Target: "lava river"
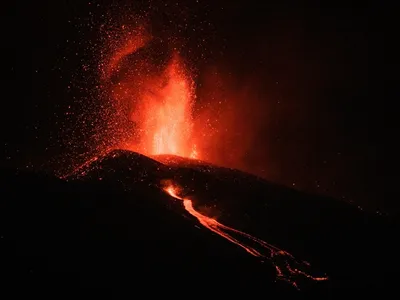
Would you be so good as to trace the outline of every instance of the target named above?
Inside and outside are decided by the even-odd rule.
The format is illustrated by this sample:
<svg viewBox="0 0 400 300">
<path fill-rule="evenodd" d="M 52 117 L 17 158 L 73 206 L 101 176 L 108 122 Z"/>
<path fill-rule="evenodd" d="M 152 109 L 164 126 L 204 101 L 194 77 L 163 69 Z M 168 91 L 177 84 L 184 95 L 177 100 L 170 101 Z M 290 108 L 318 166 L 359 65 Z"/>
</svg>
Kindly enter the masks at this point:
<svg viewBox="0 0 400 300">
<path fill-rule="evenodd" d="M 298 279 L 303 278 L 314 281 L 324 281 L 329 278 L 326 276 L 314 276 L 309 273 L 310 265 L 309 263 L 305 261 L 298 261 L 289 253 L 278 248 L 264 241 L 249 234 L 220 223 L 216 220 L 199 213 L 194 207 L 191 199 L 179 196 L 181 189 L 178 185 L 173 184 L 169 184 L 163 188 L 165 192 L 175 199 L 183 201 L 183 205 L 186 211 L 198 220 L 199 223 L 209 230 L 222 237 L 234 244 L 242 248 L 251 255 L 258 258 L 262 261 L 266 259 L 272 262 L 276 270 L 277 278 L 285 281 L 299 289 L 298 283 Z"/>
</svg>

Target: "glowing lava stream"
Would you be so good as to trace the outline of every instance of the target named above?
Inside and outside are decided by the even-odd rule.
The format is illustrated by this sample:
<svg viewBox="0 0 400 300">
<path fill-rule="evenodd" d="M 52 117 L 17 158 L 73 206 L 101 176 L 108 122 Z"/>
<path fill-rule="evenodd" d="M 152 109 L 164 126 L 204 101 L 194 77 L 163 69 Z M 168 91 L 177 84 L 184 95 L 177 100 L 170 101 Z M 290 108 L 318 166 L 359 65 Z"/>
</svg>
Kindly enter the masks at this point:
<svg viewBox="0 0 400 300">
<path fill-rule="evenodd" d="M 187 198 L 183 198 L 178 195 L 180 190 L 179 187 L 173 185 L 169 185 L 163 189 L 171 196 L 176 199 L 182 200 L 185 210 L 198 220 L 204 227 L 242 248 L 250 254 L 261 259 L 265 258 L 271 260 L 277 272 L 277 278 L 286 281 L 298 289 L 299 288 L 296 282 L 296 277 L 304 277 L 316 281 L 321 281 L 328 280 L 328 276 L 318 277 L 313 276 L 299 269 L 300 268 L 304 269 L 309 268 L 310 264 L 304 261 L 299 262 L 289 253 L 269 244 L 262 240 L 252 236 L 246 233 L 222 224 L 212 218 L 206 216 L 196 211 L 194 208 L 191 200 Z M 259 246 L 260 250 L 255 249 L 255 248 L 240 241 L 231 235 L 231 233 L 241 236 Z M 278 256 L 282 258 L 280 264 L 279 262 Z M 267 252 L 267 255 L 261 252 Z"/>
</svg>

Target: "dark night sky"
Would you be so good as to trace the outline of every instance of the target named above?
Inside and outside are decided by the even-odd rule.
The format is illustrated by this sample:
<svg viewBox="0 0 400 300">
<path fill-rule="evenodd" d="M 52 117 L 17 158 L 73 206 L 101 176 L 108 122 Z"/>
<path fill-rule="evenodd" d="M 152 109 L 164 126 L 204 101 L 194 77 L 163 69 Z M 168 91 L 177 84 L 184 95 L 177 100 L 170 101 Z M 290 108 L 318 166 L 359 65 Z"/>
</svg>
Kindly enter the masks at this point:
<svg viewBox="0 0 400 300">
<path fill-rule="evenodd" d="M 387 178 L 384 174 L 381 111 L 372 98 L 373 93 L 368 82 L 369 59 L 367 35 L 369 8 L 347 2 L 329 1 L 311 3 L 301 1 L 294 5 L 284 1 L 188 1 L 176 8 L 172 3 L 166 8 L 162 6 L 165 1 L 152 1 L 154 7 L 151 16 L 155 27 L 173 31 L 179 25 L 189 21 L 189 28 L 199 28 L 196 32 L 188 30 L 183 32 L 199 73 L 211 66 L 216 66 L 225 73 L 233 85 L 248 81 L 258 86 L 257 93 L 268 118 L 258 127 L 254 147 L 243 164 L 274 181 L 310 191 L 354 200 L 362 205 L 393 210 L 396 206 L 393 200 L 379 198 Z M 105 1 L 63 1 L 39 1 L 24 5 L 16 3 L 2 9 L 2 107 L 2 164 L 14 166 L 31 164 L 38 165 L 63 152 L 68 151 L 64 129 L 78 120 L 64 117 L 69 105 L 78 109 L 93 83 L 89 75 L 79 74 L 82 63 L 94 60 L 87 48 L 88 40 L 97 40 L 97 28 L 88 26 L 90 18 L 99 26 L 103 14 L 111 8 Z M 202 58 L 196 46 L 201 39 L 208 40 Z M 136 2 L 131 7 L 142 8 L 146 1 Z M 190 16 L 188 21 L 183 21 L 182 15 Z M 77 83 L 87 88 L 77 89 Z M 67 131 L 70 135 L 84 135 Z M 87 105 L 97 100 L 90 98 Z"/>
</svg>

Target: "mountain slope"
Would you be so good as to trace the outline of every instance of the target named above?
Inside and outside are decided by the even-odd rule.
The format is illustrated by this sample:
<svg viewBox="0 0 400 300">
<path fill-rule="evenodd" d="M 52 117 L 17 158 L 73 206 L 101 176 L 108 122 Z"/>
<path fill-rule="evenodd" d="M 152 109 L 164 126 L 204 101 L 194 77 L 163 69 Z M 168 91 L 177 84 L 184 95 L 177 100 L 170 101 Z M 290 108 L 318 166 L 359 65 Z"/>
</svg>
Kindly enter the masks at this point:
<svg viewBox="0 0 400 300">
<path fill-rule="evenodd" d="M 60 179 L 41 174 L 4 171 L 1 175 L 1 225 L 2 271 L 8 279 L 7 285 L 32 287 L 46 289 L 49 285 L 69 289 L 80 287 L 147 290 L 150 282 L 158 288 L 169 289 L 173 286 L 194 286 L 200 289 L 214 289 L 229 295 L 240 291 L 292 293 L 298 292 L 285 282 L 276 280 L 276 269 L 267 261 L 262 263 L 235 245 L 206 229 L 182 207 L 182 203 L 172 198 L 162 190 L 162 182 L 166 180 L 177 182 L 191 198 L 196 210 L 234 228 L 245 231 L 291 253 L 297 258 L 308 260 L 315 268 L 328 274 L 331 279 L 327 282 L 310 282 L 305 284 L 302 292 L 322 293 L 336 291 L 344 287 L 357 289 L 388 288 L 397 277 L 391 276 L 397 265 L 396 253 L 397 249 L 393 239 L 396 229 L 384 220 L 373 218 L 341 202 L 309 195 L 277 186 L 245 173 L 200 163 L 193 165 L 186 161 L 168 165 L 138 154 L 125 151 L 114 151 L 86 165 L 68 178 Z"/>
</svg>

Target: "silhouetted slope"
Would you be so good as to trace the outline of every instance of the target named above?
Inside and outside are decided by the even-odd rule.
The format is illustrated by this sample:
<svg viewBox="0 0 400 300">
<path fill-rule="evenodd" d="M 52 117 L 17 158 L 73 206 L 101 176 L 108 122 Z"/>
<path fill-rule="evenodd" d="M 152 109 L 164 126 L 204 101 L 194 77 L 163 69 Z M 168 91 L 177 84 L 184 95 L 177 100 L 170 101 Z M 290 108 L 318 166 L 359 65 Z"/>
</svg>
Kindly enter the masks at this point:
<svg viewBox="0 0 400 300">
<path fill-rule="evenodd" d="M 7 176 L 7 184 L 2 185 L 2 194 L 7 193 L 8 197 L 1 200 L 1 224 L 2 272 L 7 280 L 3 284 L 25 289 L 72 288 L 98 288 L 132 289 L 132 293 L 153 288 L 170 290 L 172 286 L 205 285 L 209 288 L 218 288 L 222 279 L 238 287 L 266 288 L 265 283 L 272 289 L 280 287 L 273 284 L 275 274 L 273 269 L 262 267 L 250 257 L 226 241 L 202 229 L 195 228 L 194 223 L 182 217 L 171 199 L 158 189 L 138 187 L 133 187 L 129 193 L 119 190 L 102 182 L 70 183 L 34 174 L 23 174 L 16 177 Z"/>
<path fill-rule="evenodd" d="M 197 200 L 198 208 L 210 213 L 217 210 L 218 219 L 224 223 L 242 229 L 298 256 L 318 266 L 336 280 L 354 287 L 365 288 L 389 285 L 397 277 L 394 266 L 398 266 L 397 252 L 400 250 L 395 237 L 400 228 L 397 224 L 377 215 L 373 215 L 343 201 L 304 193 L 285 187 L 273 184 L 251 174 L 213 165 L 199 164 L 188 159 L 163 156 L 161 160 L 175 166 L 180 179 Z"/>
<path fill-rule="evenodd" d="M 396 278 L 397 250 L 395 243 L 396 229 L 383 221 L 379 221 L 335 200 L 316 197 L 279 187 L 241 172 L 204 166 L 194 167 L 167 166 L 141 155 L 124 151 L 115 151 L 96 160 L 65 181 L 41 174 L 1 172 L 0 228 L 2 253 L 1 258 L 2 270 L 5 286 L 46 289 L 50 286 L 65 289 L 85 287 L 127 289 L 133 294 L 150 289 L 161 289 L 166 296 L 189 286 L 194 290 L 223 291 L 227 296 L 241 290 L 270 293 L 295 292 L 288 286 L 275 280 L 275 270 L 267 263 L 261 264 L 236 246 L 198 226 L 195 220 L 185 213 L 180 203 L 170 198 L 159 188 L 160 180 L 171 179 L 179 181 L 193 196 L 194 205 L 201 211 L 217 215 L 220 221 L 251 233 L 301 258 L 305 258 L 332 277 L 331 282 L 308 286 L 304 292 L 329 293 L 345 288 L 371 288 L 374 284 L 387 289 Z"/>
</svg>

